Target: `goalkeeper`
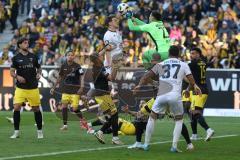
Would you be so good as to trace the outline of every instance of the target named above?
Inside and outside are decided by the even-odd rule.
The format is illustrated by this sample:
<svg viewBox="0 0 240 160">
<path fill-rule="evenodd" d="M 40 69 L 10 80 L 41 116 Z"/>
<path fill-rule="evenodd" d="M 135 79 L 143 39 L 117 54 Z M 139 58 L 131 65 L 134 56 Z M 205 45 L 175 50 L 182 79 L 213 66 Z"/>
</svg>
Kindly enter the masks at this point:
<svg viewBox="0 0 240 160">
<path fill-rule="evenodd" d="M 162 59 L 160 60 L 164 60 L 168 58 L 168 52 L 170 45 L 170 40 L 168 32 L 164 26 L 163 22 L 161 21 L 162 17 L 160 13 L 157 11 L 152 11 L 152 12 L 149 17 L 149 24 L 147 24 L 144 22 L 136 18 L 132 17 L 132 12 L 130 11 L 128 11 L 125 16 L 128 18 L 128 26 L 131 31 L 136 31 L 147 32 L 150 36 L 154 43 L 156 47 L 155 50 L 149 50 L 145 52 L 144 53 L 142 58 L 144 67 L 147 69 L 152 66 L 151 65 L 152 55 L 157 51 L 161 56 Z"/>
</svg>

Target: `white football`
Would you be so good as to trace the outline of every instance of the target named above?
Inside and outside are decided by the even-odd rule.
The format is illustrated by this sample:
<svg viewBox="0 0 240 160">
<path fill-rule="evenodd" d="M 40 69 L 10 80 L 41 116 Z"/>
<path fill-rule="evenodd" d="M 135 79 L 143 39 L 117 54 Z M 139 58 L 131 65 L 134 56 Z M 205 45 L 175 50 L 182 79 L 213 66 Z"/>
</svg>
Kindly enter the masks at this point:
<svg viewBox="0 0 240 160">
<path fill-rule="evenodd" d="M 120 3 L 117 7 L 118 12 L 119 12 L 123 15 L 124 14 L 128 11 L 129 7 L 127 3 Z"/>
</svg>

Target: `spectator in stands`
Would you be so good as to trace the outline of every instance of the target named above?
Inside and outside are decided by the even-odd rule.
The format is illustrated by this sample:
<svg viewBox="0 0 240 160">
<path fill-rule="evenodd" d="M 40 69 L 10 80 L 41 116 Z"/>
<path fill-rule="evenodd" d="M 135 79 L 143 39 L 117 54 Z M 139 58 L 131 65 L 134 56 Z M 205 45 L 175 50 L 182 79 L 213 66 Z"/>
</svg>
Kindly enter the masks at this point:
<svg viewBox="0 0 240 160">
<path fill-rule="evenodd" d="M 41 19 L 39 18 L 42 17 L 46 12 L 46 11 L 43 5 L 40 0 L 36 0 L 38 1 L 36 3 L 30 11 L 29 14 L 29 18 L 32 18 L 32 13 L 35 13 L 37 19 Z"/>
<path fill-rule="evenodd" d="M 15 55 L 16 52 L 18 47 L 17 46 L 17 38 L 12 38 L 12 40 L 10 42 L 9 47 L 9 51 L 10 51 Z"/>
<path fill-rule="evenodd" d="M 239 58 L 238 54 L 240 35 L 236 35 L 240 30 L 240 22 L 239 18 L 240 8 L 240 2 L 237 0 L 183 0 L 142 0 L 135 2 L 131 2 L 136 11 L 135 16 L 146 23 L 150 13 L 154 8 L 158 8 L 160 12 L 166 20 L 164 24 L 169 32 L 171 39 L 174 39 L 173 43 L 182 47 L 182 56 L 186 61 L 190 59 L 186 52 L 193 47 L 197 46 L 201 48 L 208 61 L 217 60 L 211 63 L 211 67 L 221 67 L 229 61 L 229 67 L 237 67 Z M 116 4 L 111 5 L 110 0 L 100 1 L 95 0 L 87 1 L 78 0 L 70 1 L 51 1 L 49 7 L 46 1 L 42 3 L 38 0 L 37 4 L 32 8 L 28 19 L 22 24 L 20 28 L 15 30 L 14 36 L 11 42 L 10 49 L 14 55 L 15 49 L 15 41 L 21 36 L 25 36 L 29 38 L 30 48 L 35 54 L 45 46 L 47 46 L 49 51 L 53 56 L 44 60 L 44 64 L 60 64 L 65 52 L 70 49 L 74 50 L 78 62 L 83 63 L 88 60 L 88 55 L 95 51 L 100 50 L 103 46 L 102 42 L 103 34 L 106 30 L 104 22 L 107 15 L 115 12 Z M 153 45 L 147 34 L 132 34 L 128 29 L 126 21 L 123 20 L 120 27 L 126 47 L 124 55 L 129 66 L 134 66 L 130 62 L 141 67 L 141 56 L 144 51 Z M 12 3 L 18 0 L 11 0 Z M 180 25 L 175 25 L 178 21 Z"/>
<path fill-rule="evenodd" d="M 170 39 L 173 40 L 177 40 L 177 41 L 181 40 L 182 36 L 181 30 L 179 26 L 178 22 L 175 22 L 172 29 L 171 28 L 170 35 Z"/>
<path fill-rule="evenodd" d="M 226 33 L 228 38 L 232 38 L 231 37 L 233 33 L 232 31 L 228 26 L 228 25 L 227 21 L 223 21 L 222 24 L 222 28 L 221 26 L 218 32 L 218 38 L 221 38 L 224 33 Z"/>
<path fill-rule="evenodd" d="M 2 49 L 4 50 L 0 52 L 0 65 L 9 65 L 13 62 L 11 60 L 13 56 L 13 54 L 10 50 L 9 52 L 9 48 L 10 47 L 6 46 Z"/>
<path fill-rule="evenodd" d="M 18 28 L 17 19 L 18 15 L 19 3 L 18 2 L 20 1 L 16 0 L 9 0 L 10 2 L 11 9 L 11 13 L 10 20 L 9 18 L 11 25 L 12 23 L 12 30 L 14 30 Z"/>
<path fill-rule="evenodd" d="M 26 15 L 29 15 L 31 4 L 31 0 L 23 0 L 19 1 L 21 2 L 21 14 L 24 14 L 25 4 L 26 2 L 27 4 L 27 8 L 26 6 L 27 10 Z"/>
<path fill-rule="evenodd" d="M 44 45 L 42 49 L 40 49 L 38 53 L 38 57 L 41 63 L 41 65 L 49 65 L 53 63 L 52 60 L 54 57 L 54 56 L 50 51 L 48 46 L 46 45 Z"/>
<path fill-rule="evenodd" d="M 8 16 L 8 12 L 3 3 L 0 1 L 0 33 L 3 33 L 3 31 L 5 28 L 5 21 L 7 20 Z"/>
</svg>

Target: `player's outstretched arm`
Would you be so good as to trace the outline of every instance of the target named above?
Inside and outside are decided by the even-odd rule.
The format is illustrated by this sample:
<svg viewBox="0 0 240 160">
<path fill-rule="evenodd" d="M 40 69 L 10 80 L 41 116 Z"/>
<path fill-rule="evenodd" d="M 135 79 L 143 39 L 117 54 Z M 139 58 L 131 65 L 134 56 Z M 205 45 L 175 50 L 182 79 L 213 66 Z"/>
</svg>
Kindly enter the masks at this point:
<svg viewBox="0 0 240 160">
<path fill-rule="evenodd" d="M 133 89 L 133 94 L 137 94 L 135 93 L 143 86 L 147 84 L 152 83 L 152 79 L 157 75 L 151 70 L 150 70 L 145 74 L 144 75 L 140 80 L 139 84 Z"/>
<path fill-rule="evenodd" d="M 134 17 L 132 18 L 133 22 L 134 22 L 138 25 L 142 25 L 147 24 L 145 22 L 140 20 L 140 19 Z"/>
<path fill-rule="evenodd" d="M 135 117 L 137 117 L 138 112 L 133 111 L 129 110 L 129 108 L 127 104 L 125 107 L 124 105 L 121 109 L 122 111 Z"/>
<path fill-rule="evenodd" d="M 133 21 L 131 20 L 133 19 L 128 19 L 127 23 L 128 21 L 128 24 L 129 30 L 134 31 L 142 31 L 140 27 L 142 25 L 134 25 Z"/>
<path fill-rule="evenodd" d="M 189 82 L 189 87 L 188 85 L 187 91 L 192 90 L 194 90 L 195 94 L 200 95 L 201 97 L 202 93 L 201 90 L 197 85 L 195 82 L 194 78 L 192 74 L 186 76 Z"/>
</svg>

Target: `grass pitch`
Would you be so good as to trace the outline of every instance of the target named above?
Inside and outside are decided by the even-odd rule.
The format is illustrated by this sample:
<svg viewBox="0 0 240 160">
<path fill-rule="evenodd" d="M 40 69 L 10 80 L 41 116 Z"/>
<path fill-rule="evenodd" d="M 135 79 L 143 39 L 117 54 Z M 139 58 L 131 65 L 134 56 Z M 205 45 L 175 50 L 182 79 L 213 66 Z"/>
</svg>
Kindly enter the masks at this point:
<svg viewBox="0 0 240 160">
<path fill-rule="evenodd" d="M 111 144 L 111 135 L 105 135 L 106 144 L 100 144 L 93 135 L 89 135 L 79 127 L 79 123 L 75 121 L 69 122 L 69 129 L 65 133 L 59 130 L 62 124 L 61 120 L 57 118 L 54 113 L 44 113 L 44 139 L 40 140 L 36 139 L 36 130 L 33 113 L 25 112 L 21 115 L 21 134 L 19 139 L 9 139 L 13 131 L 13 126 L 4 118 L 7 116 L 11 116 L 13 112 L 0 112 L 0 160 L 12 159 L 41 160 L 72 160 L 76 159 L 81 160 L 159 160 L 223 160 L 229 159 L 234 160 L 240 160 L 240 151 L 239 147 L 240 139 L 240 118 L 207 117 L 206 119 L 210 126 L 214 129 L 216 133 L 213 139 L 209 142 L 205 142 L 201 139 L 193 142 L 195 149 L 193 152 L 186 151 L 186 144 L 182 137 L 178 147 L 184 152 L 182 153 L 171 153 L 169 150 L 171 146 L 172 134 L 174 123 L 170 120 L 165 119 L 157 123 L 152 139 L 153 144 L 149 151 L 135 150 L 128 150 L 126 146 L 135 142 L 135 136 L 120 136 L 121 140 L 126 144 L 123 146 L 116 146 Z M 199 134 L 203 139 L 205 136 L 205 132 L 199 125 L 198 127 Z M 185 120 L 191 135 L 189 120 L 185 118 Z"/>
</svg>

